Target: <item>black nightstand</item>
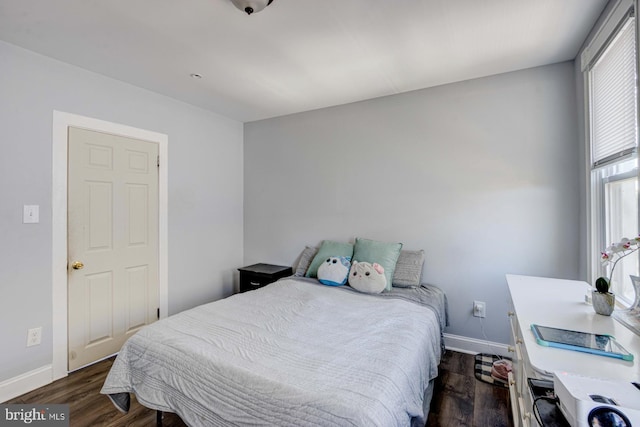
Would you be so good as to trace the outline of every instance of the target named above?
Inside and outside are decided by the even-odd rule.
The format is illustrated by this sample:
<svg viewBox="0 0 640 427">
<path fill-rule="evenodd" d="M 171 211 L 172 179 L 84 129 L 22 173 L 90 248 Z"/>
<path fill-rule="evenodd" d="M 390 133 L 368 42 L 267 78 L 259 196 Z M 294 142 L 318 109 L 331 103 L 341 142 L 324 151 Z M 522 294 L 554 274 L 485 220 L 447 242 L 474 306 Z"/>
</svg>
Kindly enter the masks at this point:
<svg viewBox="0 0 640 427">
<path fill-rule="evenodd" d="M 292 268 L 287 266 L 283 266 L 259 263 L 237 269 L 240 273 L 240 293 L 260 288 L 274 282 L 278 279 L 292 275 Z"/>
</svg>

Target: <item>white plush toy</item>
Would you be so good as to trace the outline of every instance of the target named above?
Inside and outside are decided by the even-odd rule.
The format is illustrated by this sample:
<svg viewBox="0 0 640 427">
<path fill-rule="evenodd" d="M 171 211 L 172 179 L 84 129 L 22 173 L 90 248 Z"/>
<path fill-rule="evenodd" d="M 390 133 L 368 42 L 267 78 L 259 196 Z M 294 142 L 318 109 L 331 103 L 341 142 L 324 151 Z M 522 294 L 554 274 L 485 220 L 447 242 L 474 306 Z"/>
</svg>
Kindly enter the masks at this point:
<svg viewBox="0 0 640 427">
<path fill-rule="evenodd" d="M 318 280 L 325 285 L 334 286 L 341 286 L 346 284 L 350 267 L 350 257 L 330 257 L 320 265 L 317 272 Z"/>
<path fill-rule="evenodd" d="M 380 265 L 378 263 L 358 262 L 354 260 L 350 270 L 348 282 L 351 287 L 361 292 L 368 293 L 381 293 L 386 287 L 387 281 L 384 272 L 384 268 Z"/>
</svg>

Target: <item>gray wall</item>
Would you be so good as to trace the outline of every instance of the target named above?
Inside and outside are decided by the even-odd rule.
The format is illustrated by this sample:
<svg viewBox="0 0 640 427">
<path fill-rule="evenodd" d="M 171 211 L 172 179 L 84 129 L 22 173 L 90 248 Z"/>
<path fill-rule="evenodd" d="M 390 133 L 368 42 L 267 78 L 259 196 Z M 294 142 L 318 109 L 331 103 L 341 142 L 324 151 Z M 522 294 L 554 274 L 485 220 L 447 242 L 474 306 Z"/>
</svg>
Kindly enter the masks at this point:
<svg viewBox="0 0 640 427">
<path fill-rule="evenodd" d="M 575 279 L 578 275 L 579 212 L 579 154 L 573 62 L 557 64 L 346 105 L 245 124 L 244 155 L 245 162 L 244 225 L 245 262 L 293 263 L 305 245 L 318 245 L 324 238 L 350 242 L 356 237 L 403 242 L 405 248 L 426 250 L 424 281 L 440 286 L 448 293 L 451 315 L 450 334 L 485 339 L 480 322 L 471 316 L 472 300 L 488 302 L 484 330 L 489 341 L 508 343 L 506 273 L 534 275 Z"/>
<path fill-rule="evenodd" d="M 0 147 L 0 343 L 0 382 L 52 362 L 51 196 L 52 188 L 52 119 L 53 109 L 168 134 L 169 144 L 169 311 L 173 313 L 233 293 L 235 270 L 243 262 L 243 147 L 243 129 L 241 123 L 183 103 L 50 59 L 0 41 L 0 128 L 2 132 Z M 22 208 L 24 204 L 40 204 L 40 224 L 22 225 Z M 27 328 L 43 326 L 42 346 L 26 348 Z"/>
<path fill-rule="evenodd" d="M 0 128 L 3 132 L 0 148 L 0 382 L 51 363 L 51 154 L 53 109 L 169 134 L 169 304 L 170 314 L 232 293 L 237 265 L 262 261 L 291 264 L 305 245 L 319 244 L 322 239 L 353 240 L 356 236 L 403 242 L 408 249 L 425 248 L 427 257 L 423 280 L 441 286 L 449 295 L 451 314 L 449 333 L 484 339 L 479 322 L 470 315 L 473 299 L 487 301 L 486 335 L 491 341 L 508 342 L 505 272 L 571 278 L 578 276 L 579 154 L 573 63 L 564 63 L 326 109 L 245 124 L 243 165 L 243 124 L 215 114 L 0 42 Z M 41 222 L 32 226 L 20 223 L 23 204 L 40 204 Z M 43 325 L 43 345 L 26 348 L 26 330 Z"/>
</svg>

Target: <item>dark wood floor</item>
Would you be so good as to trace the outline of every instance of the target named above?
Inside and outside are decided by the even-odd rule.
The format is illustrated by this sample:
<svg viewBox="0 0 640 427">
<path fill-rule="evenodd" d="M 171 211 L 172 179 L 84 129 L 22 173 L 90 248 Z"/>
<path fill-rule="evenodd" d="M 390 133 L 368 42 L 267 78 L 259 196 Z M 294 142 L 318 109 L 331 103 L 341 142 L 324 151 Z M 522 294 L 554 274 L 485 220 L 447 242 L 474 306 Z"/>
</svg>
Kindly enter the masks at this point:
<svg viewBox="0 0 640 427">
<path fill-rule="evenodd" d="M 474 377 L 474 361 L 472 355 L 448 351 L 444 356 L 440 368 L 440 375 L 437 381 L 427 427 L 448 426 L 472 426 L 479 427 L 502 426 L 512 426 L 509 414 L 508 397 L 508 390 L 477 381 Z M 113 362 L 111 358 L 73 373 L 67 377 L 14 399 L 6 403 L 45 404 L 70 404 L 70 423 L 71 427 L 98 426 L 120 427 L 125 426 L 154 426 L 156 413 L 132 400 L 131 409 L 126 415 L 117 411 L 106 396 L 99 394 L 105 377 Z M 186 425 L 175 414 L 164 414 L 163 425 L 167 427 L 181 427 Z"/>
<path fill-rule="evenodd" d="M 457 352 L 447 351 L 441 361 L 439 377 L 437 379 L 428 420 L 427 427 L 452 426 L 497 427 L 512 427 L 513 425 L 510 414 L 508 388 L 492 385 L 476 380 L 474 374 L 474 356 Z"/>
</svg>

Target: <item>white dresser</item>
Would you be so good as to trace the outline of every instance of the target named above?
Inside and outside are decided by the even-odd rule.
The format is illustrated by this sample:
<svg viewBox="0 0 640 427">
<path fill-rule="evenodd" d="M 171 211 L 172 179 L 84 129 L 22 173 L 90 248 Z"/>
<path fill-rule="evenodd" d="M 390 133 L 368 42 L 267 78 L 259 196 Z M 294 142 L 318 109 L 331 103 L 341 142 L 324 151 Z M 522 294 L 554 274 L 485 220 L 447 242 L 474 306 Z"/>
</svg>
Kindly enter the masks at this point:
<svg viewBox="0 0 640 427">
<path fill-rule="evenodd" d="M 552 379 L 553 371 L 568 372 L 591 377 L 617 379 L 628 381 L 640 381 L 640 337 L 611 317 L 596 314 L 592 306 L 584 303 L 584 297 L 588 287 L 587 282 L 527 276 L 506 275 L 511 301 L 511 311 L 508 313 L 512 332 L 510 349 L 513 359 L 513 371 L 510 375 L 509 386 L 514 426 L 537 426 L 532 407 L 533 402 L 527 383 L 527 378 Z M 632 363 L 617 359 L 538 345 L 530 329 L 531 324 L 603 334 L 613 335 L 621 345 L 633 354 L 635 359 Z"/>
</svg>

